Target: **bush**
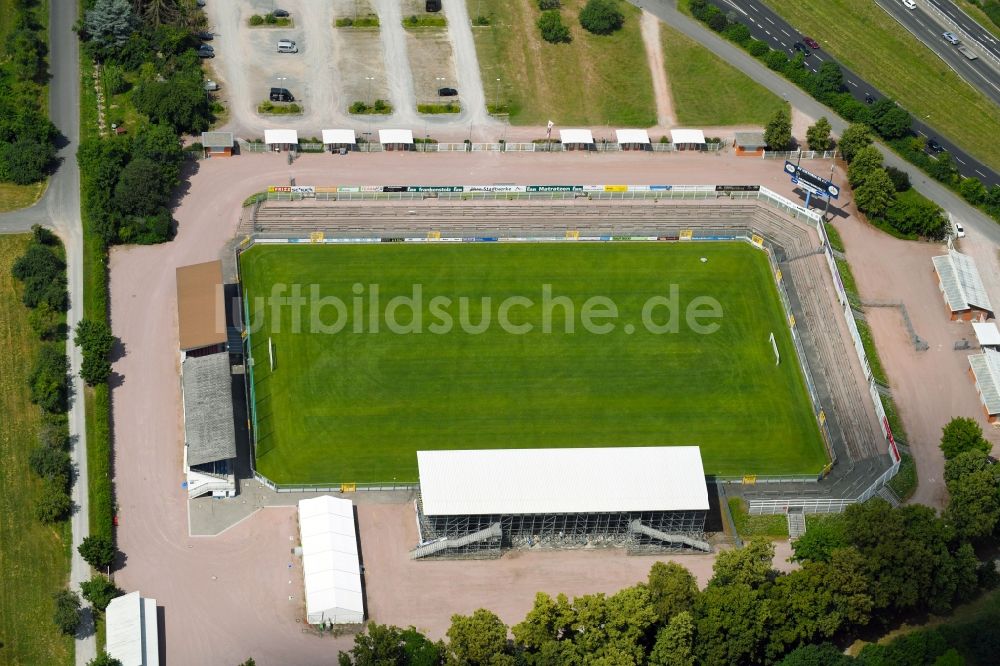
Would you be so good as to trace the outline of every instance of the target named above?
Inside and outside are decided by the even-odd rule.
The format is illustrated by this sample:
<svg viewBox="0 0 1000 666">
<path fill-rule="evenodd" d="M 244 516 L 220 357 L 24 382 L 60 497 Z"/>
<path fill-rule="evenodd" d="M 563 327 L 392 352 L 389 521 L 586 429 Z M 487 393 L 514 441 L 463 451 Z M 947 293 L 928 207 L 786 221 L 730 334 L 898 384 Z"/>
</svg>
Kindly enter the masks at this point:
<svg viewBox="0 0 1000 666">
<path fill-rule="evenodd" d="M 954 185 L 957 181 L 959 173 L 949 152 L 943 152 L 938 154 L 937 159 L 931 161 L 927 171 L 932 177 L 941 182 L 950 185 Z"/>
<path fill-rule="evenodd" d="M 107 577 L 102 575 L 95 575 L 88 581 L 82 581 L 81 586 L 83 598 L 90 602 L 94 607 L 100 611 L 105 611 L 112 600 L 124 593 Z"/>
<path fill-rule="evenodd" d="M 41 522 L 47 524 L 58 522 L 68 518 L 73 508 L 73 503 L 66 489 L 66 481 L 60 478 L 45 480 L 42 493 L 35 508 L 37 519 Z"/>
<path fill-rule="evenodd" d="M 255 14 L 250 17 L 249 22 L 249 26 L 259 26 L 264 24 L 265 20 L 263 16 Z"/>
<path fill-rule="evenodd" d="M 43 341 L 49 341 L 65 339 L 66 333 L 66 327 L 62 313 L 54 309 L 46 302 L 41 302 L 37 307 L 28 313 L 28 320 L 33 332 Z"/>
<path fill-rule="evenodd" d="M 624 24 L 625 17 L 619 8 L 616 0 L 588 0 L 586 4 L 580 11 L 579 18 L 582 27 L 593 34 L 602 35 L 608 35 L 620 29 Z"/>
<path fill-rule="evenodd" d="M 472 25 L 478 27 L 483 27 L 491 25 L 491 19 L 487 16 L 483 15 L 479 15 L 472 19 Z"/>
<path fill-rule="evenodd" d="M 41 445 L 33 449 L 29 455 L 29 465 L 34 473 L 43 479 L 68 480 L 72 473 L 72 465 L 68 452 L 62 449 Z"/>
<path fill-rule="evenodd" d="M 269 25 L 276 25 L 278 22 L 278 18 L 273 13 L 269 13 L 264 16 L 264 22 Z"/>
<path fill-rule="evenodd" d="M 740 45 L 747 46 L 751 39 L 751 34 L 749 28 L 741 23 L 735 22 L 737 23 L 731 23 L 724 31 L 726 38 Z"/>
<path fill-rule="evenodd" d="M 67 411 L 68 389 L 68 360 L 63 349 L 55 343 L 47 343 L 42 346 L 29 377 L 30 398 L 33 403 L 38 405 L 44 410 L 51 413 L 59 413 Z"/>
<path fill-rule="evenodd" d="M 537 4 L 539 9 L 542 11 L 552 10 L 556 10 L 561 8 L 561 0 L 538 0 Z"/>
<path fill-rule="evenodd" d="M 75 635 L 80 623 L 80 615 L 81 601 L 78 595 L 74 592 L 67 590 L 62 590 L 52 595 L 55 603 L 54 621 L 62 633 L 70 636 Z"/>
<path fill-rule="evenodd" d="M 893 183 L 896 192 L 902 192 L 911 189 L 911 184 L 907 173 L 894 167 L 889 166 L 885 168 L 886 171 Z"/>
<path fill-rule="evenodd" d="M 770 51 L 770 47 L 763 41 L 755 39 L 751 39 L 746 46 L 747 50 L 752 56 L 760 58 Z"/>
<path fill-rule="evenodd" d="M 119 660 L 111 656 L 106 652 L 102 650 L 96 657 L 87 663 L 87 666 L 123 666 Z"/>
<path fill-rule="evenodd" d="M 976 177 L 962 179 L 959 185 L 959 189 L 960 193 L 965 200 L 974 205 L 978 205 L 982 204 L 987 200 L 988 192 L 982 182 Z"/>
<path fill-rule="evenodd" d="M 717 32 L 723 32 L 729 26 L 729 22 L 725 15 L 721 12 L 716 12 L 710 16 L 707 22 L 708 26 L 713 30 Z"/>
<path fill-rule="evenodd" d="M 109 356 L 115 342 L 109 326 L 105 321 L 97 320 L 82 319 L 77 326 L 73 342 L 81 349 L 83 357 L 81 366 L 80 375 L 88 385 L 93 386 L 101 382 L 106 381 L 111 372 L 111 366 Z"/>
<path fill-rule="evenodd" d="M 562 18 L 559 12 L 555 10 L 550 10 L 542 13 L 537 22 L 538 27 L 544 40 L 550 43 L 556 44 L 561 43 L 568 43 L 572 40 L 569 29 L 562 21 Z"/>
<path fill-rule="evenodd" d="M 96 569 L 103 570 L 108 568 L 113 562 L 116 555 L 116 549 L 109 535 L 90 535 L 84 539 L 78 547 L 78 551 L 85 561 Z"/>
<path fill-rule="evenodd" d="M 783 71 L 788 63 L 788 58 L 782 51 L 771 50 L 765 55 L 764 60 L 765 64 L 771 69 L 777 71 Z"/>
</svg>

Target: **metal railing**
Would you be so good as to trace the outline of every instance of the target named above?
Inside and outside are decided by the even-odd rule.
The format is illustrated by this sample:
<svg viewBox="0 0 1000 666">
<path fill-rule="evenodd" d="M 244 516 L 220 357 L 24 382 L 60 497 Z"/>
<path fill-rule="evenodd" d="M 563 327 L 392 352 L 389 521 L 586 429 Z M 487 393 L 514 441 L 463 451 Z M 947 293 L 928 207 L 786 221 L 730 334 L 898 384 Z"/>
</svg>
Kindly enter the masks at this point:
<svg viewBox="0 0 1000 666">
<path fill-rule="evenodd" d="M 770 151 L 764 150 L 762 154 L 762 159 L 786 159 L 790 160 L 799 159 L 836 159 L 838 152 L 837 150 L 827 151 L 804 151 L 800 150 L 792 151 Z"/>
<path fill-rule="evenodd" d="M 618 142 L 599 141 L 579 149 L 568 149 L 565 144 L 556 142 L 510 143 L 500 142 L 417 142 L 400 149 L 399 152 L 420 152 L 427 153 L 452 152 L 627 152 Z M 678 149 L 675 144 L 655 142 L 628 152 L 720 152 L 728 148 L 726 143 L 707 143 L 697 149 Z M 272 150 L 269 145 L 259 141 L 237 140 L 241 151 L 252 153 L 268 152 Z M 350 149 L 357 152 L 388 152 L 384 145 L 378 142 L 360 141 Z M 294 145 L 291 152 L 323 152 L 327 144 L 299 143 Z M 809 158 L 808 152 L 803 156 Z"/>
</svg>

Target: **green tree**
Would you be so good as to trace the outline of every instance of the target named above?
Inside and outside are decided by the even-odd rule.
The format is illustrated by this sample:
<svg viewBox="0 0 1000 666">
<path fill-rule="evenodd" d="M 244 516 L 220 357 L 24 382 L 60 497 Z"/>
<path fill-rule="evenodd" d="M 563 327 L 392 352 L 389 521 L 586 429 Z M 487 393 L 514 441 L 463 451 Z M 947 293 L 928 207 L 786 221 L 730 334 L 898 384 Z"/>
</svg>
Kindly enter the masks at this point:
<svg viewBox="0 0 1000 666">
<path fill-rule="evenodd" d="M 75 331 L 74 340 L 75 344 L 81 348 L 83 358 L 81 365 L 80 376 L 91 386 L 106 381 L 111 372 L 111 365 L 109 355 L 114 345 L 115 340 L 107 323 L 102 320 L 83 319 L 78 324 Z"/>
<path fill-rule="evenodd" d="M 877 147 L 870 145 L 859 149 L 852 159 L 848 168 L 848 179 L 852 187 L 856 187 L 865 181 L 871 174 L 877 170 L 882 170 L 883 156 Z M 893 193 L 896 189 L 893 185 Z"/>
<path fill-rule="evenodd" d="M 513 665 L 513 659 L 509 654 L 507 642 L 507 626 L 493 612 L 483 609 L 478 609 L 471 616 L 453 615 L 451 619 L 451 625 L 446 633 L 449 640 L 447 654 L 450 661 L 467 666 L 500 666 Z"/>
<path fill-rule="evenodd" d="M 65 412 L 67 408 L 68 392 L 68 361 L 63 349 L 54 343 L 46 343 L 42 347 L 29 376 L 30 397 L 32 402 L 38 405 L 44 410 L 51 413 Z"/>
<path fill-rule="evenodd" d="M 133 93 L 132 99 L 138 110 L 148 115 L 152 123 L 164 123 L 180 133 L 193 133 L 203 131 L 208 128 L 211 118 L 209 102 L 204 90 L 204 81 L 200 70 L 184 70 L 173 75 L 165 81 L 154 80 L 140 83 Z"/>
<path fill-rule="evenodd" d="M 846 128 L 842 134 L 838 145 L 841 153 L 846 161 L 850 162 L 856 153 L 863 148 L 872 144 L 871 128 L 866 125 L 859 123 L 853 123 Z"/>
<path fill-rule="evenodd" d="M 943 239 L 951 227 L 942 209 L 933 202 L 922 197 L 918 198 L 895 199 L 886 212 L 886 221 L 894 228 L 906 234 L 916 234 L 923 237 L 933 239 Z"/>
<path fill-rule="evenodd" d="M 106 49 L 123 46 L 136 27 L 136 20 L 130 4 L 127 0 L 96 0 L 92 8 L 85 13 L 84 26 L 92 42 L 100 49 L 99 54 L 106 55 Z"/>
<path fill-rule="evenodd" d="M 122 663 L 117 659 L 111 656 L 106 652 L 102 650 L 98 656 L 88 662 L 87 666 L 122 666 Z"/>
<path fill-rule="evenodd" d="M 981 427 L 975 419 L 967 417 L 956 417 L 943 427 L 940 447 L 947 461 L 967 451 L 978 450 L 989 453 L 991 449 L 990 443 L 984 439 Z"/>
<path fill-rule="evenodd" d="M 832 147 L 831 126 L 826 117 L 821 117 L 816 123 L 810 126 L 807 130 L 807 142 L 810 150 L 823 151 L 827 151 Z"/>
<path fill-rule="evenodd" d="M 692 610 L 699 592 L 696 579 L 685 567 L 673 562 L 655 562 L 652 566 L 648 576 L 647 587 L 652 605 L 657 614 L 658 622 L 665 625 L 672 617 L 678 613 Z"/>
<path fill-rule="evenodd" d="M 841 516 L 836 514 L 832 514 L 810 524 L 809 529 L 792 543 L 793 555 L 792 560 L 800 562 L 808 561 L 821 562 L 829 562 L 834 551 L 847 545 L 844 522 Z"/>
<path fill-rule="evenodd" d="M 573 606 L 576 616 L 574 627 L 576 631 L 573 641 L 579 648 L 581 654 L 607 659 L 611 663 L 624 663 L 640 663 L 646 654 L 642 641 L 656 622 L 657 616 L 651 604 L 649 593 L 644 584 L 624 589 L 609 597 L 602 594 L 586 595 L 574 599 Z"/>
<path fill-rule="evenodd" d="M 988 191 L 981 181 L 975 177 L 969 178 L 962 178 L 959 184 L 959 191 L 965 200 L 974 205 L 979 205 L 985 202 L 988 195 Z"/>
<path fill-rule="evenodd" d="M 986 454 L 978 448 L 959 454 L 945 463 L 945 477 L 950 499 L 944 515 L 946 520 L 953 526 L 960 537 L 974 541 L 989 536 L 1000 522 L 1000 465 L 991 464 Z"/>
<path fill-rule="evenodd" d="M 779 151 L 790 150 L 792 143 L 790 114 L 787 109 L 783 108 L 777 111 L 768 122 L 765 128 L 764 140 L 767 145 L 771 150 Z"/>
<path fill-rule="evenodd" d="M 430 641 L 413 627 L 406 630 L 393 626 L 372 623 L 368 625 L 366 633 L 356 634 L 354 642 L 354 646 L 350 652 L 340 652 L 339 661 L 343 666 L 380 666 L 384 665 L 417 666 L 435 666 L 441 662 L 442 647 Z"/>
<path fill-rule="evenodd" d="M 883 169 L 878 169 L 870 174 L 854 191 L 855 197 L 855 202 L 860 210 L 871 216 L 882 217 L 895 199 L 895 191 L 892 181 Z"/>
<path fill-rule="evenodd" d="M 648 662 L 651 666 L 695 666 L 694 646 L 694 622 L 690 611 L 681 611 L 670 618 L 666 625 L 661 627 L 656 635 L 656 639 L 650 654 Z"/>
<path fill-rule="evenodd" d="M 540 652 L 547 643 L 571 637 L 573 624 L 575 620 L 575 613 L 567 597 L 561 593 L 555 599 L 543 592 L 537 592 L 532 608 L 521 622 L 511 628 L 516 643 L 530 651 Z"/>
<path fill-rule="evenodd" d="M 59 478 L 53 478 L 44 480 L 42 493 L 39 498 L 35 507 L 37 520 L 46 524 L 58 522 L 68 518 L 73 508 L 72 500 L 67 492 L 65 479 Z"/>
<path fill-rule="evenodd" d="M 735 583 L 724 585 L 709 585 L 699 596 L 694 613 L 696 639 L 694 649 L 698 664 L 726 664 L 737 665 L 759 663 L 762 657 L 762 645 L 767 635 L 767 611 L 762 592 L 744 583 Z"/>
<path fill-rule="evenodd" d="M 80 615 L 81 601 L 78 595 L 74 592 L 67 590 L 62 590 L 52 595 L 55 603 L 54 620 L 57 626 L 64 635 L 74 635 L 79 627 L 80 621 Z"/>
<path fill-rule="evenodd" d="M 68 480 L 71 476 L 72 466 L 69 455 L 65 450 L 46 446 L 36 446 L 29 455 L 29 466 L 40 478 Z"/>
<path fill-rule="evenodd" d="M 141 157 L 132 160 L 122 170 L 114 194 L 114 207 L 125 215 L 153 215 L 162 209 L 169 201 L 170 191 L 168 184 L 163 182 L 160 165 L 149 158 Z"/>
<path fill-rule="evenodd" d="M 35 334 L 43 341 L 50 341 L 65 338 L 65 327 L 62 314 L 51 306 L 47 300 L 41 302 L 32 310 L 28 314 L 29 324 Z"/>
<path fill-rule="evenodd" d="M 829 643 L 825 643 L 818 645 L 806 645 L 798 648 L 789 653 L 782 661 L 778 662 L 779 666 L 851 666 L 855 660 L 844 654 L 835 646 Z"/>
<path fill-rule="evenodd" d="M 543 11 L 537 22 L 537 25 L 544 40 L 550 43 L 556 44 L 561 43 L 568 43 L 572 41 L 569 29 L 562 21 L 561 14 L 556 10 Z"/>
<path fill-rule="evenodd" d="M 957 179 L 959 175 L 958 170 L 950 153 L 946 151 L 938 154 L 937 158 L 931 160 L 927 168 L 929 174 L 938 181 L 949 184 L 953 184 Z"/>
<path fill-rule="evenodd" d="M 888 165 L 885 169 L 893 183 L 896 192 L 901 192 L 911 189 L 911 185 L 908 174 L 904 171 Z"/>
<path fill-rule="evenodd" d="M 620 29 L 624 24 L 625 17 L 621 11 L 616 0 L 588 0 L 579 13 L 579 19 L 582 27 L 593 34 L 602 35 L 608 35 Z"/>
<path fill-rule="evenodd" d="M 824 95 L 832 95 L 841 92 L 844 88 L 843 74 L 839 66 L 834 61 L 824 61 L 821 65 L 817 73 L 813 78 L 814 93 L 816 97 L 820 97 Z"/>
<path fill-rule="evenodd" d="M 876 101 L 871 107 L 871 120 L 873 128 L 882 137 L 888 139 L 902 138 L 911 132 L 912 119 L 907 111 L 888 98 L 883 98 Z"/>
<path fill-rule="evenodd" d="M 713 570 L 713 576 L 709 583 L 709 587 L 716 586 L 724 586 L 736 584 L 744 584 L 756 589 L 773 579 L 775 572 L 772 565 L 775 549 L 774 544 L 764 539 L 754 539 L 743 548 L 724 550 L 717 555 Z"/>
<path fill-rule="evenodd" d="M 96 569 L 107 569 L 113 562 L 117 551 L 110 537 L 102 535 L 91 535 L 84 538 L 78 548 L 79 553 L 90 565 Z"/>
<path fill-rule="evenodd" d="M 113 599 L 124 594 L 107 576 L 99 575 L 95 575 L 88 581 L 82 581 L 81 586 L 82 596 L 100 611 L 104 611 Z"/>
</svg>

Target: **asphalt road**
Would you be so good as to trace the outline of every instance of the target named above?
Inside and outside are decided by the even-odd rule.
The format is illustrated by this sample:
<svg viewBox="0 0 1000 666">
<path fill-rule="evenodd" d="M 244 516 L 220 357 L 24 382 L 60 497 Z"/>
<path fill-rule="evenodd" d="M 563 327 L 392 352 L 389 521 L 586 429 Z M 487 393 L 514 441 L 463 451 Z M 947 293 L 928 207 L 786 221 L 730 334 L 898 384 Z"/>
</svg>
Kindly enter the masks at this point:
<svg viewBox="0 0 1000 666">
<path fill-rule="evenodd" d="M 78 16 L 76 0 L 50 0 L 49 59 L 52 78 L 49 84 L 49 117 L 63 135 L 57 154 L 59 164 L 42 199 L 30 208 L 0 216 L 0 233 L 24 232 L 36 223 L 52 228 L 63 240 L 66 249 L 70 307 L 66 318 L 72 330 L 80 320 L 83 310 L 83 243 L 80 210 L 79 171 L 75 156 L 79 140 L 79 88 L 80 84 L 78 38 L 72 27 Z M 67 345 L 72 381 L 72 393 L 69 417 L 69 430 L 72 444 L 71 457 L 77 473 L 71 495 L 76 509 L 71 518 L 72 537 L 70 587 L 79 592 L 79 584 L 90 578 L 90 567 L 78 553 L 77 547 L 89 533 L 85 415 L 83 399 L 84 384 L 79 375 L 82 358 L 70 335 Z M 96 656 L 96 639 L 91 615 L 88 609 L 75 644 L 76 666 L 83 666 Z"/>
<path fill-rule="evenodd" d="M 877 0 L 878 4 L 921 42 L 936 54 L 964 80 L 982 92 L 996 103 L 1000 104 L 1000 65 L 1000 56 L 994 56 L 992 51 L 958 33 L 954 19 L 958 14 L 968 17 L 964 14 L 951 9 L 934 9 L 927 3 L 918 3 L 914 9 L 907 9 L 900 0 Z M 961 45 L 952 45 L 941 36 L 946 30 L 954 33 L 960 39 Z M 978 56 L 975 60 L 970 60 L 959 49 L 964 48 Z M 953 16 L 946 17 L 945 10 Z"/>
<path fill-rule="evenodd" d="M 992 54 L 1000 61 L 1000 41 L 991 33 L 952 2 L 948 0 L 924 0 L 930 5 L 946 14 L 965 34 L 966 39 L 970 39 L 975 42 L 984 50 Z"/>
<path fill-rule="evenodd" d="M 774 49 L 781 49 L 792 55 L 795 51 L 793 45 L 797 42 L 802 42 L 803 35 L 786 22 L 776 13 L 758 0 L 754 2 L 730 0 L 709 0 L 727 13 L 735 12 L 743 23 L 748 26 L 753 37 L 766 42 Z M 1000 183 L 1000 175 L 973 157 L 926 124 L 914 117 L 912 127 L 921 136 L 934 140 L 953 157 L 960 173 L 966 177 L 977 177 L 988 187 Z M 840 65 L 849 91 L 859 101 L 873 101 L 887 96 L 850 70 Z M 806 59 L 806 66 L 815 72 L 824 61 L 835 61 L 832 56 L 821 48 L 812 52 Z M 665 0 L 646 0 L 647 5 L 665 4 Z M 812 35 L 822 45 L 822 36 Z"/>
</svg>

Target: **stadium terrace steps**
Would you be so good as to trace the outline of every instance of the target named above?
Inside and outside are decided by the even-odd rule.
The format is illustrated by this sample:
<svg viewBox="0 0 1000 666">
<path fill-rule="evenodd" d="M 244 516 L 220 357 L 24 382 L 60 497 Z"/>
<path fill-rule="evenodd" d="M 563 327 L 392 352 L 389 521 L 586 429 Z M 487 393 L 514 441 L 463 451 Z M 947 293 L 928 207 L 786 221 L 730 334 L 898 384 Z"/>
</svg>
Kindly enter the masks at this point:
<svg viewBox="0 0 1000 666">
<path fill-rule="evenodd" d="M 790 508 L 786 516 L 789 535 L 790 540 L 800 537 L 805 533 L 807 528 L 804 514 L 800 508 Z"/>
</svg>

